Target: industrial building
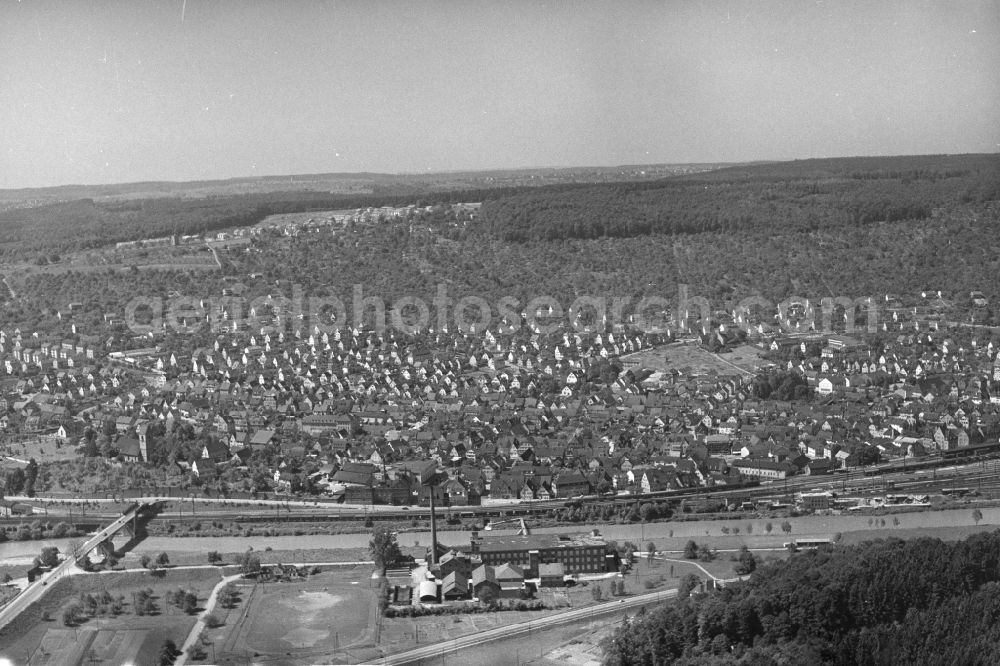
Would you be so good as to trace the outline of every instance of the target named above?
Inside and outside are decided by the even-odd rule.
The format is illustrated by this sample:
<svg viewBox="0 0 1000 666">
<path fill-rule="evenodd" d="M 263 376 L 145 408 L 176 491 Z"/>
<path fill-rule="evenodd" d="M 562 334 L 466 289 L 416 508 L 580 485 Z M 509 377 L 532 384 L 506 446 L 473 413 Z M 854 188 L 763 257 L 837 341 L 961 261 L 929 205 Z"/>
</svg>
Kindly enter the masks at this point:
<svg viewBox="0 0 1000 666">
<path fill-rule="evenodd" d="M 492 535 L 480 536 L 474 531 L 469 552 L 484 564 L 495 566 L 509 563 L 522 567 L 526 578 L 538 578 L 540 564 L 561 564 L 566 574 L 615 572 L 620 564 L 618 555 L 603 538 L 596 534 L 586 535 L 545 534 L 529 535 Z"/>
</svg>

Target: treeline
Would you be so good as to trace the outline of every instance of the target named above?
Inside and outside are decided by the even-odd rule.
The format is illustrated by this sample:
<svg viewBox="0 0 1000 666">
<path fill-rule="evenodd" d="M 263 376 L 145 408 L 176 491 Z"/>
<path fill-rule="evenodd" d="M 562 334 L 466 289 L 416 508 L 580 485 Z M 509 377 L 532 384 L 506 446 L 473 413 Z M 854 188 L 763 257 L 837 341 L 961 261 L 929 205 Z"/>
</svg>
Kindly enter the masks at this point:
<svg viewBox="0 0 1000 666">
<path fill-rule="evenodd" d="M 616 630 L 605 646 L 605 664 L 761 664 L 765 663 L 828 664 L 1000 664 L 1000 626 L 996 621 L 1000 607 L 1000 531 L 975 535 L 954 544 L 931 538 L 881 540 L 853 546 L 829 547 L 793 556 L 789 560 L 759 568 L 747 582 L 665 604 L 636 617 Z"/>
<path fill-rule="evenodd" d="M 682 234 L 708 232 L 817 230 L 930 218 L 936 208 L 959 203 L 976 203 L 1000 199 L 1000 156 L 976 155 L 957 157 L 922 158 L 918 164 L 911 163 L 918 158 L 882 158 L 810 161 L 746 166 L 660 181 L 536 190 L 494 199 L 483 205 L 482 218 L 490 232 L 501 240 L 519 242 L 573 238 L 629 237 L 653 234 Z"/>
<path fill-rule="evenodd" d="M 87 199 L 49 204 L 30 208 L 17 208 L 0 212 L 0 256 L 20 257 L 92 249 L 120 242 L 178 234 L 195 234 L 255 224 L 274 214 L 298 213 L 316 210 L 347 209 L 415 204 L 425 206 L 444 203 L 477 202 L 490 197 L 509 196 L 530 189 L 525 187 L 468 189 L 445 191 L 417 191 L 410 187 L 377 186 L 373 194 L 335 194 L 307 191 L 199 198 L 176 197 L 97 202 Z"/>
<path fill-rule="evenodd" d="M 768 373 L 762 373 L 755 377 L 752 387 L 754 396 L 760 399 L 769 399 L 782 401 L 801 400 L 807 400 L 812 396 L 812 391 L 805 377 L 798 372 L 790 371 L 776 370 Z"/>
<path fill-rule="evenodd" d="M 961 154 L 957 155 L 933 155 L 826 158 L 760 163 L 727 167 L 699 175 L 701 179 L 778 181 L 795 180 L 822 180 L 847 178 L 866 179 L 890 178 L 935 179 L 968 175 L 969 173 L 994 171 L 997 167 L 997 156 L 993 154 Z"/>
</svg>

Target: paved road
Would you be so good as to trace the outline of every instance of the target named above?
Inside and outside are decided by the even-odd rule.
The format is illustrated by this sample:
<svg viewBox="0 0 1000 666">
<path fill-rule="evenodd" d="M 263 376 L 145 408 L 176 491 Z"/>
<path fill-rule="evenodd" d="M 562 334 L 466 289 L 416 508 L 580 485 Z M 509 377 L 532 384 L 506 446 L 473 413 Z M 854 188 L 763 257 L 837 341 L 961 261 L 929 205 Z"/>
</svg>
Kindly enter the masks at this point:
<svg viewBox="0 0 1000 666">
<path fill-rule="evenodd" d="M 473 647 L 496 640 L 509 638 L 524 634 L 528 634 L 533 630 L 543 629 L 597 616 L 631 609 L 675 597 L 678 590 L 667 590 L 624 598 L 616 601 L 572 610 L 513 625 L 503 626 L 451 640 L 418 648 L 386 657 L 381 662 L 390 665 L 408 664 L 437 657 L 452 652 Z"/>
<path fill-rule="evenodd" d="M 76 567 L 74 554 L 68 554 L 57 566 L 37 579 L 15 598 L 0 610 L 0 627 L 4 627 L 31 604 L 40 599 L 46 591 L 50 590 L 50 585 L 65 575 L 72 572 Z M 80 548 L 77 556 L 87 554 L 99 544 L 111 536 L 124 526 L 134 515 L 137 509 L 119 517 L 110 524 L 98 532 L 83 544 Z"/>
</svg>

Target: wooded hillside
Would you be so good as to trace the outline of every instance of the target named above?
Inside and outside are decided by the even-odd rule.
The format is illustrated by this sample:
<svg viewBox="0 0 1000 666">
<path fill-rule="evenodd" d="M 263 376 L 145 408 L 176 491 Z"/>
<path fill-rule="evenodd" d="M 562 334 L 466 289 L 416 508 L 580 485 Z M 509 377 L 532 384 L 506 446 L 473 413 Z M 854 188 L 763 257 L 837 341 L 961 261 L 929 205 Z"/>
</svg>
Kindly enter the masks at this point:
<svg viewBox="0 0 1000 666">
<path fill-rule="evenodd" d="M 929 219 L 936 208 L 955 204 L 991 201 L 1000 197 L 1000 155 L 969 155 L 818 160 L 761 164 L 651 182 L 589 186 L 557 190 L 542 189 L 495 199 L 483 205 L 482 217 L 489 230 L 501 240 L 518 242 L 571 238 L 629 237 L 651 234 L 678 234 L 714 231 L 781 230 L 812 230 L 867 226 L 874 223 Z"/>
<path fill-rule="evenodd" d="M 606 646 L 605 664 L 852 664 L 1000 664 L 1000 625 L 995 621 L 1000 611 L 1000 531 L 975 535 L 954 544 L 930 538 L 881 540 L 848 547 L 834 546 L 795 555 L 789 560 L 759 568 L 748 582 L 666 604 L 636 617 L 632 622 L 619 628 Z"/>
<path fill-rule="evenodd" d="M 43 255 L 103 247 L 117 242 L 160 237 L 172 234 L 195 234 L 258 223 L 270 215 L 315 210 L 346 209 L 405 205 L 419 202 L 423 205 L 446 202 L 478 201 L 488 196 L 500 196 L 520 189 L 466 190 L 415 193 L 408 190 L 376 188 L 374 193 L 359 195 L 335 195 L 318 192 L 294 192 L 202 198 L 163 198 L 98 202 L 86 199 L 0 211 L 0 259 L 30 259 L 39 254 Z"/>
</svg>

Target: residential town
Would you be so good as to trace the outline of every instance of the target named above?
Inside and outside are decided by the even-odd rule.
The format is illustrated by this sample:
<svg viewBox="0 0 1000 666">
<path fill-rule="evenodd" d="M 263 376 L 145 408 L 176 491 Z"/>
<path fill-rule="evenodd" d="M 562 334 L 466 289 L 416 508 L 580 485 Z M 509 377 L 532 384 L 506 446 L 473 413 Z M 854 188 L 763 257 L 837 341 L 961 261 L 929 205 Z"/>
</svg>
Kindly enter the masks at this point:
<svg viewBox="0 0 1000 666">
<path fill-rule="evenodd" d="M 0 422 L 6 442 L 5 474 L 28 465 L 17 442 L 40 441 L 119 464 L 136 464 L 155 473 L 123 476 L 99 488 L 66 487 L 43 473 L 33 493 L 132 492 L 177 487 L 212 496 L 310 496 L 354 504 L 427 505 L 432 491 L 440 507 L 570 498 L 594 494 L 644 494 L 690 488 L 736 487 L 749 481 L 763 483 L 996 442 L 1000 431 L 1000 348 L 971 328 L 939 328 L 917 320 L 891 322 L 896 330 L 879 334 L 876 348 L 856 334 L 786 333 L 755 326 L 749 336 L 709 331 L 677 341 L 673 333 L 641 333 L 622 326 L 583 334 L 566 325 L 547 336 L 525 330 L 510 336 L 490 329 L 480 335 L 362 331 L 220 332 L 195 352 L 196 336 L 135 336 L 132 349 L 110 349 L 114 340 L 85 335 L 55 341 L 38 332 L 0 330 Z M 744 345 L 759 355 L 758 368 L 729 373 L 648 362 L 669 345 L 685 345 L 708 357 L 722 346 Z M 430 465 L 448 480 L 433 487 L 419 482 Z"/>
<path fill-rule="evenodd" d="M 0 666 L 335 664 L 519 666 L 1000 664 L 1000 92 L 1000 0 L 907 3 L 765 2 L 548 3 L 180 2 L 0 2 L 4 63 L 0 173 Z"/>
</svg>

